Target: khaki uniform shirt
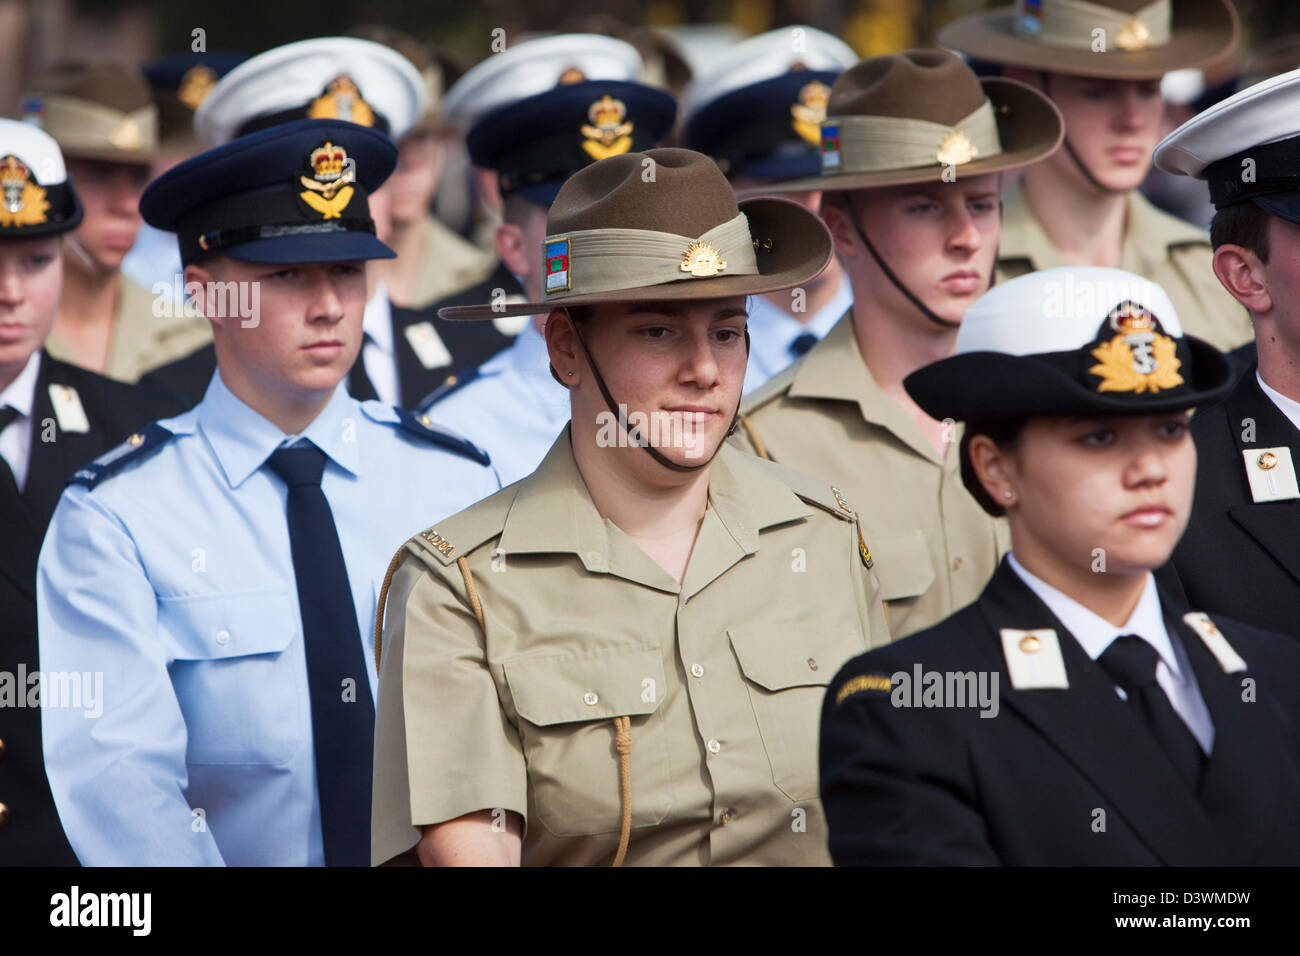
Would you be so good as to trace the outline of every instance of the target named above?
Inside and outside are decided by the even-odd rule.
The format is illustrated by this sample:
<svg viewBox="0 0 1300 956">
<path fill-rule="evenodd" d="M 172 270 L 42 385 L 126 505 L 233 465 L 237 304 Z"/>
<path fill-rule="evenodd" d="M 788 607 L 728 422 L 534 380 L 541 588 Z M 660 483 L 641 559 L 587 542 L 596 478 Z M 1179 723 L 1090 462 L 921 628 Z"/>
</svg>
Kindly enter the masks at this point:
<svg viewBox="0 0 1300 956">
<path fill-rule="evenodd" d="M 874 576 L 865 565 L 854 515 L 825 484 L 725 447 L 712 462 L 708 506 L 681 586 L 596 509 L 575 464 L 567 428 L 534 474 L 411 539 L 389 591 L 382 643 L 374 771 L 372 858 L 379 864 L 415 845 L 420 827 L 497 807 L 522 814 L 525 822 L 523 864 L 609 865 L 621 831 L 620 773 L 614 717 L 631 716 L 631 837 L 627 865 L 828 864 L 827 832 L 818 794 L 818 720 L 826 684 L 849 658 L 888 641 Z M 457 559 L 467 560 L 486 621 L 486 633 L 478 626 Z"/>
<path fill-rule="evenodd" d="M 175 303 L 166 302 L 175 315 L 158 317 L 154 313 L 156 298 L 150 290 L 119 272 L 116 302 L 104 375 L 128 383 L 137 382 L 143 374 L 202 348 L 212 340 L 211 326 L 205 318 L 185 315 Z M 46 341 L 46 349 L 56 358 L 75 364 L 79 362 L 72 350 L 53 332 Z"/>
<path fill-rule="evenodd" d="M 938 454 L 910 414 L 875 383 L 860 353 L 850 310 L 806 356 L 751 395 L 741 408 L 749 426 L 740 428 L 732 441 L 745 450 L 758 453 L 750 432 L 758 436 L 770 458 L 837 484 L 857 508 L 867 544 L 872 553 L 891 632 L 896 639 L 936 624 L 978 597 L 1010 544 L 1005 522 L 987 515 L 965 488 L 960 477 L 956 427 L 946 455 Z"/>
<path fill-rule="evenodd" d="M 426 218 L 423 263 L 412 291 L 410 303 L 403 303 L 404 307 L 419 310 L 478 283 L 494 271 L 496 258 L 461 237 L 435 217 L 430 216 Z"/>
<path fill-rule="evenodd" d="M 1212 249 L 1207 233 L 1155 207 L 1136 189 L 1130 196 L 1126 232 L 1119 267 L 1159 284 L 1168 294 L 1184 332 L 1200 338 L 1227 352 L 1254 339 L 1250 315 L 1223 287 L 1213 272 Z M 1019 181 L 1006 190 L 996 279 L 1000 282 L 1034 271 L 1067 265 L 1028 206 Z"/>
</svg>

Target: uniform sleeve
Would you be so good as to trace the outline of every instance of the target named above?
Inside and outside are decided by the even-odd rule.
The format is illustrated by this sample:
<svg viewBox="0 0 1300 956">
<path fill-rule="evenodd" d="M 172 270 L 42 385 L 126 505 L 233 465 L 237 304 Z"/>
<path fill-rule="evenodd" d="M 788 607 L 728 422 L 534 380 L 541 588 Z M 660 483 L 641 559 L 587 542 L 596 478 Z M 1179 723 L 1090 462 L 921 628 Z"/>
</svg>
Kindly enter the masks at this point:
<svg viewBox="0 0 1300 956">
<path fill-rule="evenodd" d="M 159 634 L 157 601 L 134 542 L 120 520 L 80 486 L 71 486 L 63 495 L 51 521 L 39 559 L 37 577 L 39 645 L 42 668 L 42 721 L 44 754 L 51 790 L 71 846 L 84 865 L 221 865 L 224 861 L 206 824 L 194 815 L 183 793 L 187 785 L 185 724 L 169 675 L 165 646 Z M 80 685 L 80 702 L 68 694 Z"/>
<path fill-rule="evenodd" d="M 408 556 L 393 578 L 382 635 L 372 809 L 372 862 L 380 865 L 417 844 L 421 828 L 485 809 L 514 811 L 526 820 L 527 778 L 521 740 L 502 710 L 495 682 L 487 665 L 483 633 L 468 604 L 450 584 L 421 562 Z M 454 567 L 446 573 L 460 576 Z"/>
<path fill-rule="evenodd" d="M 890 662 L 877 653 L 851 660 L 831 684 L 823 706 L 820 741 L 821 795 L 829 826 L 829 849 L 836 866 L 941 865 L 999 865 L 999 861 L 989 841 L 984 820 L 973 800 L 965 741 L 958 728 L 966 713 L 954 708 L 901 708 L 893 706 L 888 685 L 893 672 L 909 665 Z"/>
</svg>

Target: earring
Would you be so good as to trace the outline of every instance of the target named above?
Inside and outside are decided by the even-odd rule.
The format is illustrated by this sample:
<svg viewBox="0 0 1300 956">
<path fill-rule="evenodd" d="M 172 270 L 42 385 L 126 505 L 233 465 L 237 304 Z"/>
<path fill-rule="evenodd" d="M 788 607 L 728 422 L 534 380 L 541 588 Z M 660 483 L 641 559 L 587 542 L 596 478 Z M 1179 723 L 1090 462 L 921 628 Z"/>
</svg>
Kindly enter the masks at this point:
<svg viewBox="0 0 1300 956">
<path fill-rule="evenodd" d="M 1012 497 L 1012 492 L 1008 491 L 1004 491 L 1003 495 L 1005 499 L 1011 499 Z"/>
<path fill-rule="evenodd" d="M 569 371 L 566 373 L 568 377 L 572 378 L 574 374 L 574 372 L 573 371 Z"/>
</svg>

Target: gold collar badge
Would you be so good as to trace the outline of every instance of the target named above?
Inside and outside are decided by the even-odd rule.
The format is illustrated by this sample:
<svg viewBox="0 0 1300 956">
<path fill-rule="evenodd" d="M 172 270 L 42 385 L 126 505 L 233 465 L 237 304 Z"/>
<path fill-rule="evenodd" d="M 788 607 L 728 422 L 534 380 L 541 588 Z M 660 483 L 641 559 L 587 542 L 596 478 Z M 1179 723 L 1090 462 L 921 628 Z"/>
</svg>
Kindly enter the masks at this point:
<svg viewBox="0 0 1300 956">
<path fill-rule="evenodd" d="M 364 99 L 356 83 L 346 74 L 341 74 L 329 82 L 322 94 L 311 102 L 307 111 L 307 118 L 335 119 L 352 122 L 367 127 L 373 126 L 375 121 L 372 108 Z"/>
<path fill-rule="evenodd" d="M 1183 385 L 1184 379 L 1178 372 L 1181 362 L 1176 356 L 1176 344 L 1173 339 L 1159 332 L 1158 320 L 1150 311 L 1134 302 L 1126 300 L 1112 310 L 1108 317 L 1109 325 L 1118 334 L 1090 351 L 1099 363 L 1088 370 L 1103 380 L 1097 385 L 1097 392 L 1116 391 L 1138 393 L 1149 392 L 1153 393 Z"/>
<path fill-rule="evenodd" d="M 302 200 L 326 219 L 338 218 L 349 203 L 354 193 L 354 187 L 348 184 L 356 181 L 355 160 L 349 160 L 345 149 L 328 141 L 310 154 L 311 176 L 303 175 L 298 178 L 307 191 L 298 194 Z"/>
<path fill-rule="evenodd" d="M 790 108 L 793 119 L 792 125 L 795 132 L 803 139 L 812 145 L 820 147 L 821 141 L 821 124 L 825 119 L 830 89 L 820 81 L 815 80 L 803 86 L 799 91 L 797 103 Z"/>
<path fill-rule="evenodd" d="M 693 277 L 709 277 L 725 271 L 727 264 L 720 252 L 710 242 L 693 241 L 685 252 L 680 266 L 680 270 L 689 274 Z"/>
<path fill-rule="evenodd" d="M 196 111 L 216 84 L 218 77 L 212 68 L 202 63 L 191 68 L 184 73 L 178 88 L 177 97 L 182 104 L 192 111 Z"/>
<path fill-rule="evenodd" d="M 971 161 L 978 156 L 978 149 L 964 132 L 954 129 L 949 132 L 940 143 L 936 158 L 939 163 L 945 166 L 953 166 L 962 165 Z"/>
<path fill-rule="evenodd" d="M 30 169 L 13 155 L 7 155 L 0 162 L 0 187 L 2 194 L 0 205 L 0 227 L 17 227 L 37 225 L 46 222 L 49 205 L 45 190 L 30 180 Z"/>
<path fill-rule="evenodd" d="M 582 144 L 584 150 L 596 161 L 628 152 L 632 144 L 633 122 L 624 122 L 626 115 L 626 105 L 606 93 L 601 99 L 591 104 L 588 110 L 589 125 L 584 123 L 580 128 L 585 140 Z"/>
</svg>

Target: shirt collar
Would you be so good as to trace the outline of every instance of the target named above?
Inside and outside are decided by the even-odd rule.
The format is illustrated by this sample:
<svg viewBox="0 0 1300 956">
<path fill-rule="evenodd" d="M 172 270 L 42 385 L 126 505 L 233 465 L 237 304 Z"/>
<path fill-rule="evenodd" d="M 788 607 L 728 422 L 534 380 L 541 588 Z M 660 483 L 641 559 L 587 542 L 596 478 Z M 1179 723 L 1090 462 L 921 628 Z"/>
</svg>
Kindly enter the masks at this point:
<svg viewBox="0 0 1300 956">
<path fill-rule="evenodd" d="M 343 382 L 339 383 L 325 408 L 299 435 L 286 436 L 279 428 L 235 396 L 224 383 L 219 368 L 211 382 L 203 400 L 195 409 L 197 424 L 207 438 L 232 488 L 240 486 L 250 475 L 261 467 L 272 452 L 282 445 L 294 444 L 300 437 L 309 440 L 338 465 L 353 475 L 360 475 L 360 459 L 358 426 L 361 415 L 359 404 L 348 395 Z"/>
<path fill-rule="evenodd" d="M 372 343 L 380 348 L 385 354 L 393 353 L 393 327 L 391 317 L 391 304 L 386 292 L 386 285 L 382 282 L 378 282 L 373 295 L 366 303 L 363 315 L 363 333 L 370 336 Z"/>
<path fill-rule="evenodd" d="M 754 324 L 755 313 L 763 313 L 761 320 L 777 332 L 772 338 L 771 346 L 788 356 L 789 344 L 802 333 L 809 332 L 822 339 L 853 304 L 852 287 L 846 276 L 842 275 L 832 298 L 805 323 L 797 320 L 790 312 L 775 305 L 763 295 L 752 296 L 749 301 L 750 324 Z"/>
<path fill-rule="evenodd" d="M 1092 659 L 1097 660 L 1117 637 L 1130 634 L 1139 636 L 1154 648 L 1173 674 L 1181 680 L 1179 665 L 1167 631 L 1153 574 L 1147 573 L 1142 595 L 1127 621 L 1121 626 L 1117 627 L 1030 572 L 1010 553 L 1007 561 L 1013 569 L 1074 637 Z"/>
<path fill-rule="evenodd" d="M 31 418 L 34 404 L 35 387 L 39 374 L 42 349 L 35 349 L 18 375 L 4 390 L 0 391 L 0 407 L 11 406 L 24 418 Z"/>
</svg>

